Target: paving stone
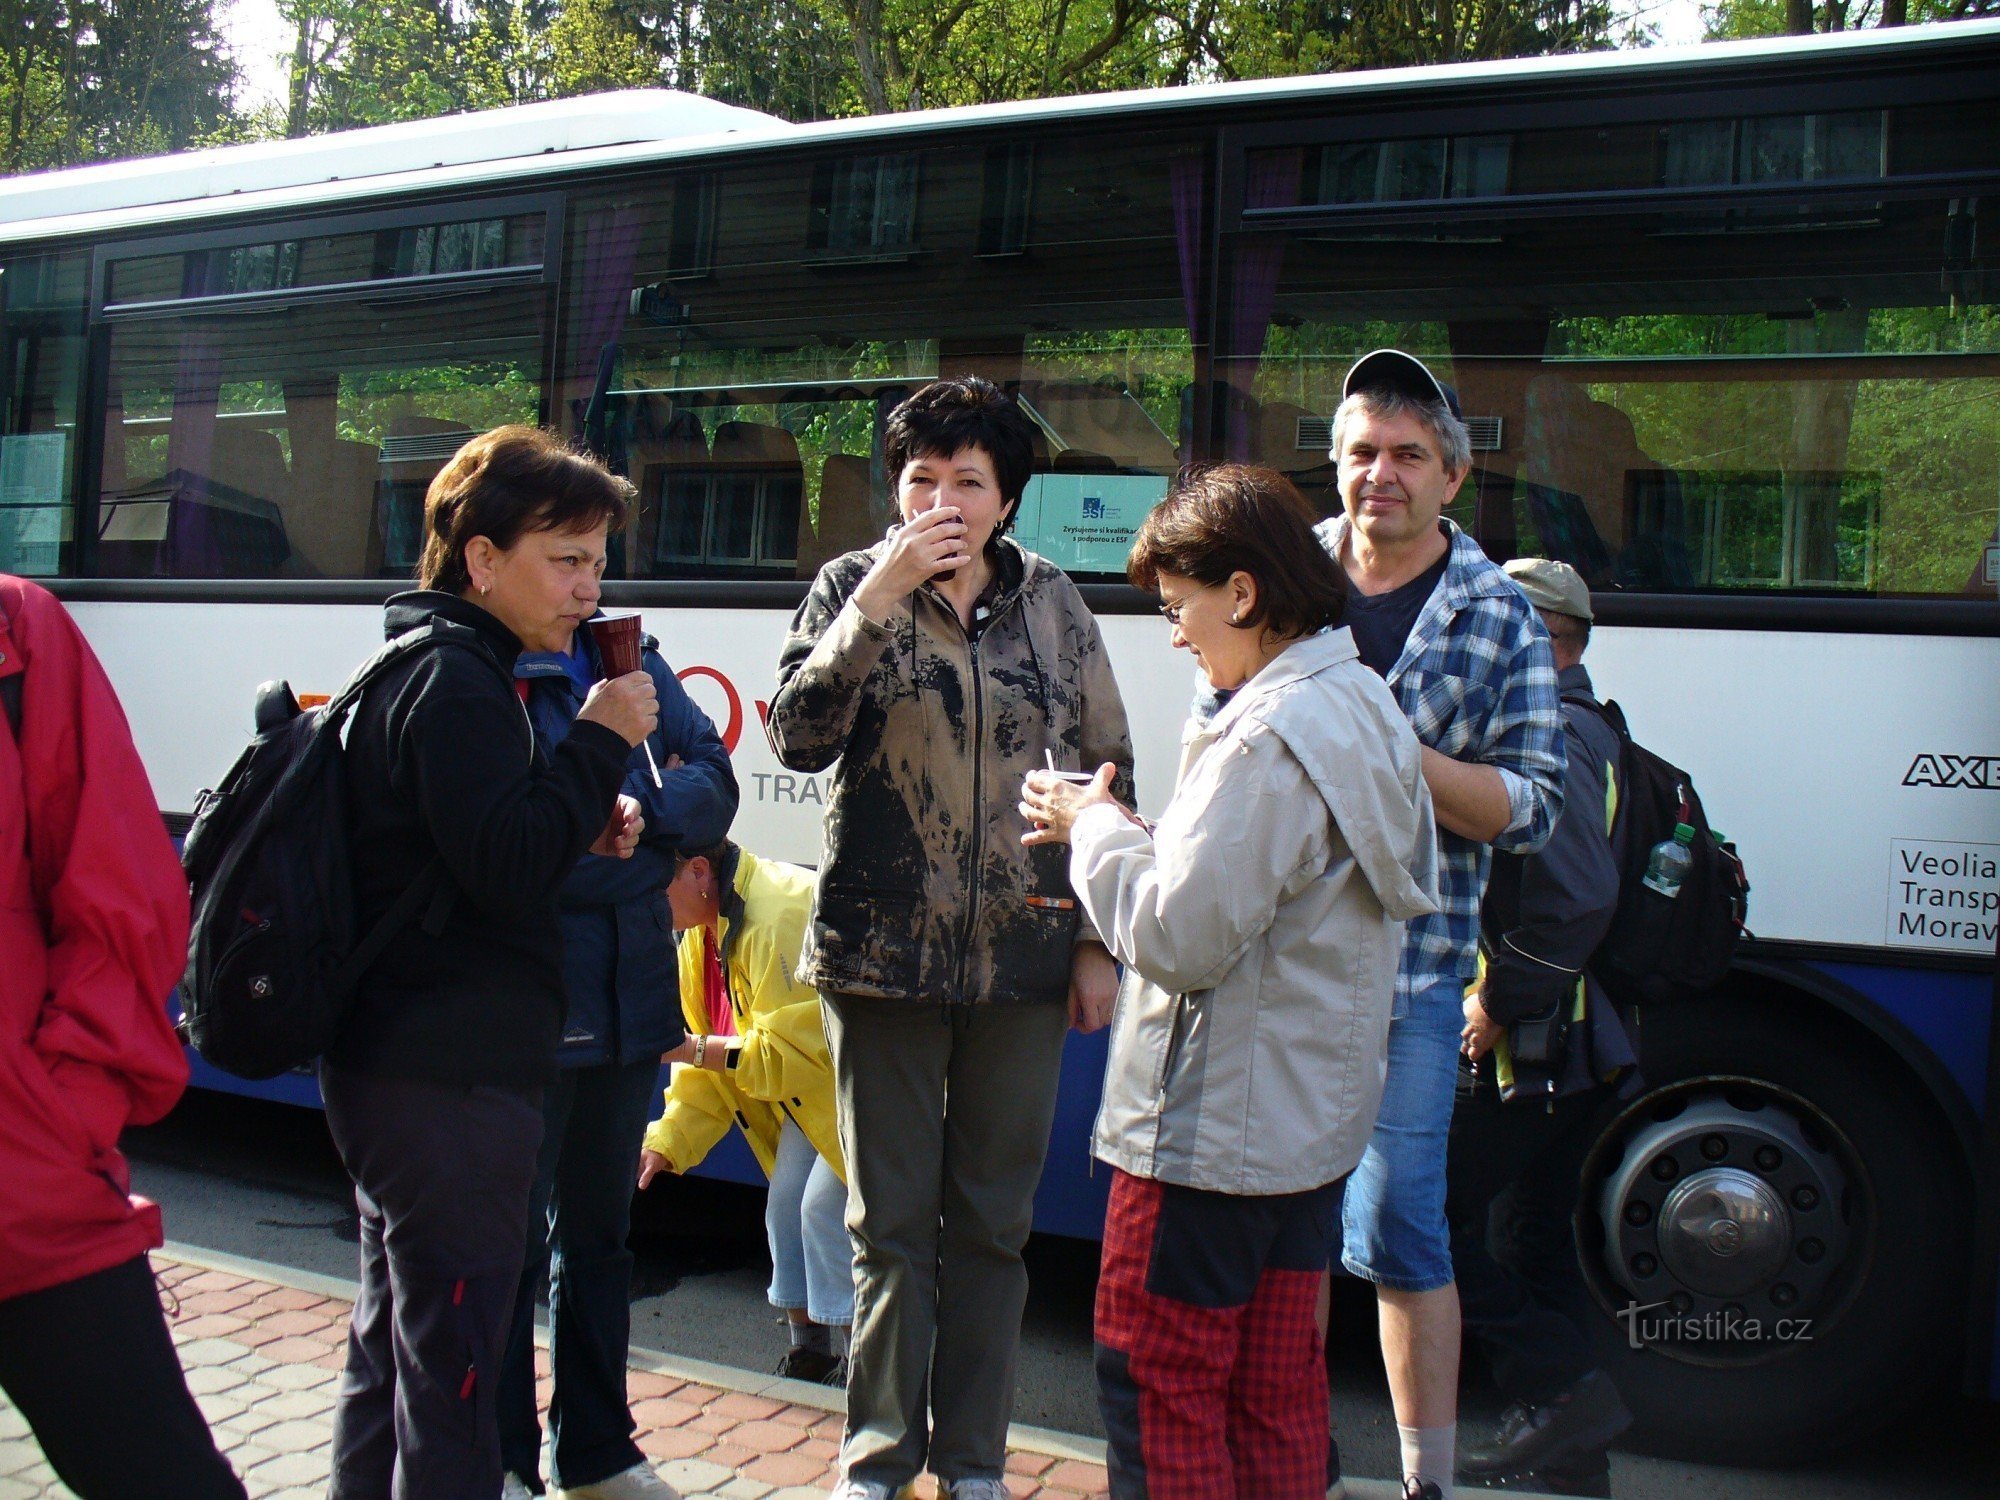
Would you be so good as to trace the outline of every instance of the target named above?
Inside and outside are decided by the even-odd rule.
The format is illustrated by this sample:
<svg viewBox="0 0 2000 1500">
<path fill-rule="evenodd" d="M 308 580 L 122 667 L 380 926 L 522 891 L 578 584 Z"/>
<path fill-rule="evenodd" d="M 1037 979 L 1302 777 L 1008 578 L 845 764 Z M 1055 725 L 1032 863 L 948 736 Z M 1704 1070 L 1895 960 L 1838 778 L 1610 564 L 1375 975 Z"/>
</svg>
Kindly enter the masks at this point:
<svg viewBox="0 0 2000 1500">
<path fill-rule="evenodd" d="M 331 1474 L 328 1450 L 322 1449 L 281 1454 L 257 1466 L 251 1473 L 262 1483 L 272 1483 L 280 1487 L 325 1483 Z"/>
<path fill-rule="evenodd" d="M 287 1287 L 273 1287 L 260 1294 L 257 1300 L 264 1305 L 280 1310 L 306 1310 L 318 1307 L 337 1309 L 345 1316 L 346 1304 L 302 1289 Z"/>
<path fill-rule="evenodd" d="M 327 1354 L 327 1346 L 313 1338 L 298 1336 L 286 1336 L 262 1345 L 258 1352 L 261 1356 L 278 1363 L 300 1363 L 316 1361 Z"/>
<path fill-rule="evenodd" d="M 725 1500 L 763 1500 L 772 1492 L 773 1486 L 753 1479 L 739 1476 L 720 1487 L 714 1493 Z"/>
<path fill-rule="evenodd" d="M 719 1442 L 708 1448 L 701 1456 L 722 1465 L 733 1473 L 741 1472 L 759 1456 L 747 1449 L 728 1442 Z"/>
<path fill-rule="evenodd" d="M 776 1454 L 786 1452 L 802 1443 L 806 1437 L 803 1429 L 767 1419 L 766 1421 L 747 1421 L 732 1429 L 728 1435 L 730 1442 L 760 1453 Z"/>
<path fill-rule="evenodd" d="M 43 1493 L 41 1485 L 9 1476 L 0 1478 L 0 1500 L 39 1500 Z"/>
<path fill-rule="evenodd" d="M 717 1435 L 725 1433 L 738 1424 L 738 1419 L 732 1416 L 711 1410 L 703 1413 L 685 1424 L 694 1431 Z"/>
<path fill-rule="evenodd" d="M 281 1419 L 310 1419 L 319 1417 L 331 1411 L 335 1404 L 335 1397 L 332 1393 L 317 1389 L 282 1391 L 268 1395 L 258 1402 L 259 1410 L 272 1414 Z"/>
<path fill-rule="evenodd" d="M 249 1321 L 241 1316 L 219 1313 L 204 1313 L 177 1322 L 174 1332 L 178 1340 L 189 1341 L 210 1338 L 226 1338 L 250 1326 Z"/>
<path fill-rule="evenodd" d="M 12 1477 L 42 1462 L 41 1450 L 32 1439 L 24 1437 L 0 1442 L 0 1476 Z"/>
<path fill-rule="evenodd" d="M 1042 1475 L 1055 1465 L 1056 1460 L 1052 1456 L 1016 1451 L 1008 1455 L 1006 1468 L 1009 1473 L 1032 1477 Z"/>
<path fill-rule="evenodd" d="M 632 1404 L 631 1413 L 636 1423 L 642 1427 L 665 1428 L 681 1426 L 694 1421 L 702 1415 L 700 1407 L 670 1398 L 645 1398 Z"/>
<path fill-rule="evenodd" d="M 191 1371 L 198 1368 L 222 1365 L 241 1359 L 247 1351 L 242 1344 L 219 1338 L 202 1338 L 179 1344 L 177 1353 L 184 1369 Z"/>
<path fill-rule="evenodd" d="M 708 1406 L 712 1413 L 733 1417 L 740 1421 L 753 1421 L 766 1419 L 783 1409 L 786 1404 L 740 1392 L 731 1392 L 720 1396 Z"/>
<path fill-rule="evenodd" d="M 825 1500 L 831 1489 L 831 1484 L 819 1486 L 790 1486 L 773 1491 L 765 1500 Z"/>
<path fill-rule="evenodd" d="M 216 1392 L 196 1396 L 196 1403 L 206 1421 L 212 1426 L 224 1420 L 242 1413 L 246 1408 L 246 1402 L 233 1392 Z"/>
<path fill-rule="evenodd" d="M 640 1450 L 655 1460 L 687 1460 L 701 1455 L 711 1447 L 713 1440 L 710 1436 L 687 1427 L 657 1429 L 640 1434 L 635 1440 Z"/>
<path fill-rule="evenodd" d="M 257 1441 L 262 1445 L 282 1453 L 298 1453 L 307 1452 L 328 1442 L 330 1435 L 330 1426 L 326 1421 L 293 1419 L 279 1421 L 258 1434 Z"/>
<path fill-rule="evenodd" d="M 330 1391 L 338 1378 L 333 1373 L 322 1369 L 314 1364 L 275 1365 L 257 1377 L 262 1385 L 278 1390 L 292 1391 L 324 1388 Z"/>
<path fill-rule="evenodd" d="M 0 1441 L 29 1436 L 29 1427 L 25 1418 L 10 1404 L 0 1397 Z"/>
<path fill-rule="evenodd" d="M 714 1491 L 734 1477 L 730 1471 L 715 1463 L 698 1458 L 685 1458 L 660 1465 L 661 1476 L 670 1484 L 688 1494 Z"/>
<path fill-rule="evenodd" d="M 819 1477 L 825 1470 L 825 1464 L 818 1459 L 789 1453 L 773 1453 L 759 1456 L 743 1467 L 742 1473 L 765 1482 L 774 1487 L 805 1484 Z"/>
<path fill-rule="evenodd" d="M 1073 1460 L 1064 1460 L 1040 1476 L 1044 1484 L 1087 1494 L 1105 1490 L 1108 1484 L 1105 1470 L 1102 1465 L 1087 1464 Z"/>
<path fill-rule="evenodd" d="M 188 1388 L 197 1397 L 231 1391 L 243 1385 L 252 1378 L 251 1374 L 226 1364 L 210 1363 L 185 1368 L 185 1377 Z"/>
<path fill-rule="evenodd" d="M 255 1407 L 249 1407 L 235 1416 L 223 1420 L 215 1425 L 219 1432 L 228 1434 L 237 1441 L 244 1440 L 273 1425 L 280 1419 Z"/>
<path fill-rule="evenodd" d="M 274 1329 L 286 1335 L 309 1335 L 328 1326 L 330 1319 L 322 1313 L 310 1311 L 286 1310 L 273 1312 L 257 1319 L 261 1327 Z"/>
<path fill-rule="evenodd" d="M 647 1399 L 666 1397 L 683 1389 L 687 1382 L 653 1372 L 636 1370 L 628 1372 L 627 1381 L 628 1399 L 635 1402 Z M 547 1374 L 547 1351 L 537 1348 L 537 1375 Z"/>
</svg>

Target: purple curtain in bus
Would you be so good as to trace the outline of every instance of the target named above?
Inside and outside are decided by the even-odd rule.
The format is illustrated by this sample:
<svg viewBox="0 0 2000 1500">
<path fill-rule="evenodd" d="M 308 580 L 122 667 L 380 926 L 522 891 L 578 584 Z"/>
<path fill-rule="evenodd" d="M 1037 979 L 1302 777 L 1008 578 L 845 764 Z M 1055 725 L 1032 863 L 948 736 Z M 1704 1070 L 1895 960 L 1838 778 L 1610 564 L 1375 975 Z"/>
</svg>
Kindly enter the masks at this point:
<svg viewBox="0 0 2000 1500">
<path fill-rule="evenodd" d="M 1180 284 L 1183 296 L 1185 322 L 1192 348 L 1202 342 L 1201 297 L 1201 275 L 1205 228 L 1205 160 L 1199 153 L 1189 152 L 1174 159 L 1170 169 L 1172 207 Z M 1195 388 L 1191 386 L 1181 394 L 1177 440 L 1178 452 L 1183 463 L 1192 456 Z"/>
<path fill-rule="evenodd" d="M 1224 452 L 1233 460 L 1252 457 L 1256 426 L 1253 392 L 1257 364 L 1262 354 L 1284 257 L 1285 238 L 1268 233 L 1241 236 L 1233 248 L 1226 320 L 1220 355 L 1224 362 L 1224 379 L 1230 391 Z M 1245 210 L 1295 206 L 1303 167 L 1302 148 L 1284 148 L 1246 153 Z"/>
<path fill-rule="evenodd" d="M 567 375 L 571 381 L 590 381 L 590 390 L 571 398 L 571 417 L 577 431 L 582 429 L 592 393 L 606 384 L 630 304 L 634 267 L 644 221 L 637 205 L 621 204 L 586 212 L 580 232 Z"/>
<path fill-rule="evenodd" d="M 1176 158 L 1171 165 L 1170 177 L 1178 263 L 1186 323 L 1192 342 L 1200 338 L 1200 272 L 1202 259 L 1205 176 L 1203 159 L 1198 154 L 1190 153 Z"/>
<path fill-rule="evenodd" d="M 184 334 L 176 372 L 166 460 L 167 475 L 176 487 L 170 505 L 167 528 L 156 555 L 155 572 L 164 576 L 219 576 L 223 571 L 219 543 L 214 533 L 210 506 L 206 504 L 213 468 L 223 353 L 218 335 L 206 330 L 190 330 Z"/>
</svg>

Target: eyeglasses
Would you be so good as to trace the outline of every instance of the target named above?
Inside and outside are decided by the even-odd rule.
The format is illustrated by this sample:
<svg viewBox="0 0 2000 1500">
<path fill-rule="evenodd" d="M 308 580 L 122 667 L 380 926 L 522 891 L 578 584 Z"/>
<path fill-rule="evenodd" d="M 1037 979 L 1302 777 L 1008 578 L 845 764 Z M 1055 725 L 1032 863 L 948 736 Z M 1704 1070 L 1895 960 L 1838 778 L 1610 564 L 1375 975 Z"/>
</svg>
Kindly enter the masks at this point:
<svg viewBox="0 0 2000 1500">
<path fill-rule="evenodd" d="M 1195 596 L 1218 585 L 1212 583 L 1202 585 L 1170 603 L 1162 601 L 1158 609 L 1170 625 L 1177 627 L 1181 624 L 1181 616 L 1186 603 Z"/>
</svg>

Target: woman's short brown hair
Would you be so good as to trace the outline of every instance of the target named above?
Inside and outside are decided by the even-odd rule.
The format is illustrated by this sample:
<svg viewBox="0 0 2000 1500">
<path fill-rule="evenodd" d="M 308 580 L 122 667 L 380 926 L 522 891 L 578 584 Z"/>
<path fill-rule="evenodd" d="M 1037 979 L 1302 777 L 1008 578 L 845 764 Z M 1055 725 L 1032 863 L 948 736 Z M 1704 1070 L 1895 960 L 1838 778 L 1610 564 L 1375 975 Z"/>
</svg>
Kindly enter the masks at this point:
<svg viewBox="0 0 2000 1500">
<path fill-rule="evenodd" d="M 462 594 L 471 584 L 463 553 L 474 537 L 485 536 L 500 550 L 511 549 L 524 534 L 535 531 L 582 531 L 604 523 L 610 533 L 622 530 L 629 517 L 631 486 L 589 455 L 575 451 L 554 434 L 527 425 L 507 425 L 473 438 L 460 448 L 431 481 L 424 504 L 425 540 L 417 577 L 424 588 Z"/>
<path fill-rule="evenodd" d="M 1143 522 L 1128 558 L 1128 579 L 1146 592 L 1156 592 L 1162 572 L 1190 578 L 1204 585 L 1220 584 L 1240 570 L 1257 583 L 1257 601 L 1241 625 L 1266 629 L 1285 640 L 1341 623 L 1347 597 L 1346 579 L 1312 532 L 1318 515 L 1294 485 L 1277 471 L 1241 463 L 1184 469 L 1163 500 Z"/>
</svg>

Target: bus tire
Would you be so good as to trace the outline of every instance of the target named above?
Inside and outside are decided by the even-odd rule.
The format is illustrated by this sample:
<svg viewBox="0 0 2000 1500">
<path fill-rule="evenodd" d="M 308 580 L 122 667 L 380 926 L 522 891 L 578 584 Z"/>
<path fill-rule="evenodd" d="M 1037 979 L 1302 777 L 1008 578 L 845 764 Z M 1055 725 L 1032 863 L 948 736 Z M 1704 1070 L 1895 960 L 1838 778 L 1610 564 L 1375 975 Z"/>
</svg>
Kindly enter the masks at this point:
<svg viewBox="0 0 2000 1500">
<path fill-rule="evenodd" d="M 1639 1420 L 1626 1441 L 1636 1449 L 1684 1459 L 1758 1465 L 1795 1463 L 1850 1443 L 1887 1423 L 1959 1369 L 1971 1209 L 1962 1152 L 1937 1107 L 1889 1051 L 1850 1022 L 1801 994 L 1742 978 L 1698 1002 L 1649 1009 L 1643 1018 L 1644 1092 L 1604 1127 L 1584 1173 L 1577 1217 L 1579 1259 L 1593 1298 L 1590 1331 L 1603 1363 Z M 1766 1338 L 1732 1338 L 1724 1307 L 1759 1318 Z M 1702 1253 L 1702 1245 L 1727 1241 L 1727 1255 L 1763 1261 L 1738 1267 Z M 1677 1324 L 1632 1309 L 1666 1299 L 1659 1313 L 1707 1320 Z M 1784 1213 L 1758 1216 L 1764 1198 L 1786 1204 Z M 1678 1326 L 1702 1329 L 1690 1340 L 1673 1336 Z M 1731 1219 L 1730 1194 L 1749 1207 Z"/>
</svg>

